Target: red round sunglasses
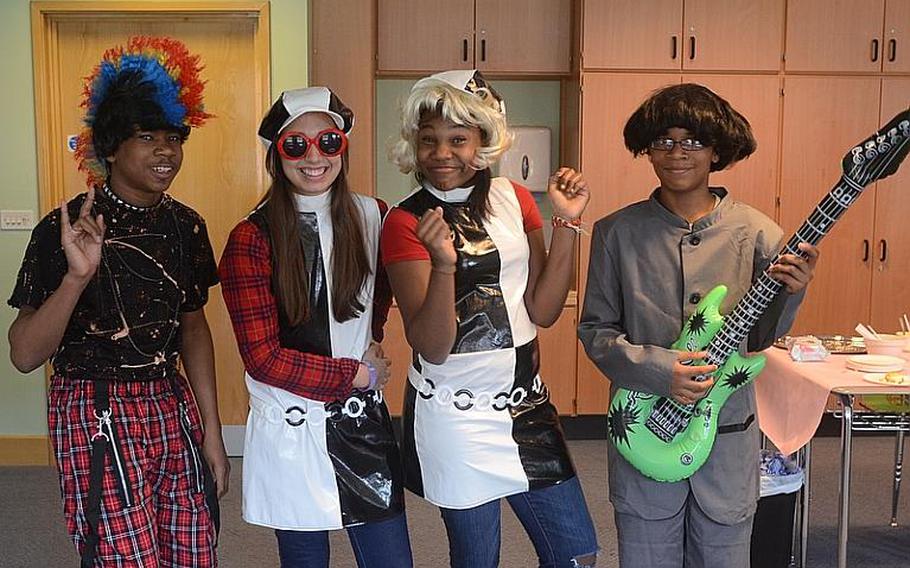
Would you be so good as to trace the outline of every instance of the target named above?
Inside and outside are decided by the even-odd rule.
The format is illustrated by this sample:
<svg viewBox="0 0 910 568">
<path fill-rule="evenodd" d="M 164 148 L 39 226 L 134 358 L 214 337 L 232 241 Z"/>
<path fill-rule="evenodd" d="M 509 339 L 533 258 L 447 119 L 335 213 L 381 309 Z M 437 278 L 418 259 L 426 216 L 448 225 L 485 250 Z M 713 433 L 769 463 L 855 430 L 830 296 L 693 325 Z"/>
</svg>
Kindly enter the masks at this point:
<svg viewBox="0 0 910 568">
<path fill-rule="evenodd" d="M 330 128 L 320 132 L 313 138 L 307 137 L 304 133 L 297 131 L 288 131 L 280 136 L 277 143 L 278 152 L 284 158 L 290 160 L 300 160 L 304 158 L 309 150 L 310 146 L 314 146 L 320 154 L 326 157 L 333 157 L 341 155 L 347 148 L 348 140 L 344 132 L 336 128 Z"/>
</svg>

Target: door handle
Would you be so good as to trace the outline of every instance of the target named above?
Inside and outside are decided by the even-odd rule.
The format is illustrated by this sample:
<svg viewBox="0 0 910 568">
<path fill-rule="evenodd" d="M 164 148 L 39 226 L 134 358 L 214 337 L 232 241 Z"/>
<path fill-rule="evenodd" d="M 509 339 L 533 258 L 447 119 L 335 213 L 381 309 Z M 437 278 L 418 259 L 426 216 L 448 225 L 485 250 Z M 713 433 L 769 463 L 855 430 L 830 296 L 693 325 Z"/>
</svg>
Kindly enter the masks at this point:
<svg viewBox="0 0 910 568">
<path fill-rule="evenodd" d="M 872 45 L 871 62 L 877 62 L 879 55 L 879 41 L 877 38 L 872 40 Z"/>
<path fill-rule="evenodd" d="M 889 40 L 889 49 L 888 62 L 896 62 L 896 39 L 893 38 Z"/>
<path fill-rule="evenodd" d="M 463 39 L 463 61 L 466 62 L 468 61 L 468 41 L 467 39 Z"/>
<path fill-rule="evenodd" d="M 881 239 L 879 245 L 879 262 L 885 262 L 887 258 L 887 242 L 885 239 Z"/>
<path fill-rule="evenodd" d="M 863 251 L 862 262 L 866 263 L 869 259 L 870 247 L 870 243 L 868 239 L 863 239 Z"/>
<path fill-rule="evenodd" d="M 696 57 L 696 38 L 693 34 L 693 36 L 690 36 L 690 50 L 689 59 L 693 61 Z"/>
<path fill-rule="evenodd" d="M 671 59 L 676 61 L 678 53 L 678 36 L 674 35 L 671 38 Z"/>
<path fill-rule="evenodd" d="M 481 43 L 481 61 L 486 61 L 486 40 L 482 38 Z"/>
</svg>

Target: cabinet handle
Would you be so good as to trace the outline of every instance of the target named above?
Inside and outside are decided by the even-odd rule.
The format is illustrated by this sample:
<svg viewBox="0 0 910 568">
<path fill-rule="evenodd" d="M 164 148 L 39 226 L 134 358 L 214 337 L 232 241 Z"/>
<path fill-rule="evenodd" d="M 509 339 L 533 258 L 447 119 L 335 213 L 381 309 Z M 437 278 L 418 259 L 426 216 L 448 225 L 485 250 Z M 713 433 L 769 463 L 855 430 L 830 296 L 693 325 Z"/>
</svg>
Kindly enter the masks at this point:
<svg viewBox="0 0 910 568">
<path fill-rule="evenodd" d="M 862 262 L 866 263 L 869 259 L 870 247 L 870 243 L 868 239 L 863 239 L 863 251 Z"/>
<path fill-rule="evenodd" d="M 481 43 L 481 61 L 486 61 L 486 40 L 482 38 Z"/>
<path fill-rule="evenodd" d="M 872 47 L 871 62 L 877 62 L 879 55 L 879 41 L 877 38 L 872 40 Z"/>
<path fill-rule="evenodd" d="M 466 62 L 468 61 L 468 41 L 467 39 L 463 39 L 463 61 Z"/>
<path fill-rule="evenodd" d="M 678 40 L 678 36 L 673 35 L 671 39 L 671 59 L 676 61 L 678 53 L 678 46 L 677 48 Z"/>
<path fill-rule="evenodd" d="M 889 51 L 888 62 L 896 62 L 896 39 L 889 39 Z"/>
<path fill-rule="evenodd" d="M 696 57 L 696 38 L 693 34 L 693 36 L 690 36 L 690 50 L 689 59 L 693 61 Z"/>
<path fill-rule="evenodd" d="M 882 239 L 879 244 L 880 249 L 879 260 L 881 262 L 885 262 L 887 258 L 887 244 L 886 240 Z"/>
</svg>

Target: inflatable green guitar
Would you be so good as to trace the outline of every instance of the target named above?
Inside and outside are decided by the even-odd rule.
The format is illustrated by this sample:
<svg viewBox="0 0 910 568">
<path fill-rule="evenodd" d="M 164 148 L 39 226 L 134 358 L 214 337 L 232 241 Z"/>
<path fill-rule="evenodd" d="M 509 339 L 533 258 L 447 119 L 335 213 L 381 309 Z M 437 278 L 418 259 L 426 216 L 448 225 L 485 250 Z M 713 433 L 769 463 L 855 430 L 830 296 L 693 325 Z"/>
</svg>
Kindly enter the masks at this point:
<svg viewBox="0 0 910 568">
<path fill-rule="evenodd" d="M 782 285 L 764 271 L 727 317 L 718 311 L 727 292 L 726 286 L 719 285 L 703 298 L 685 324 L 679 338 L 671 348 L 684 351 L 708 351 L 705 360 L 690 363 L 718 365 L 714 385 L 707 396 L 693 405 L 683 405 L 671 399 L 647 393 L 618 389 L 611 402 L 608 417 L 608 433 L 618 452 L 643 474 L 656 480 L 670 482 L 687 478 L 697 471 L 708 458 L 715 440 L 719 411 L 731 394 L 751 382 L 764 367 L 765 357 L 761 355 L 746 357 L 737 351 L 757 321 L 779 293 Z M 905 110 L 870 137 L 851 149 L 843 159 L 843 175 L 778 254 L 804 255 L 796 248 L 801 241 L 817 245 L 868 184 L 894 174 L 910 149 L 910 110 Z"/>
</svg>

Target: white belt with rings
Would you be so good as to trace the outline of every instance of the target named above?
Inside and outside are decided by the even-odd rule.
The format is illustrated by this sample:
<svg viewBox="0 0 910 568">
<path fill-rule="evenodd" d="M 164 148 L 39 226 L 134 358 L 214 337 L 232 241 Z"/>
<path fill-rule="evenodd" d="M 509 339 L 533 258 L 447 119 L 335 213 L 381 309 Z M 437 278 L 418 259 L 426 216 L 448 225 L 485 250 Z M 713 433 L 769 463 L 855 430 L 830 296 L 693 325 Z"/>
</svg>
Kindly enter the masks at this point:
<svg viewBox="0 0 910 568">
<path fill-rule="evenodd" d="M 511 391 L 487 392 L 474 392 L 467 388 L 456 389 L 446 385 L 437 386 L 433 379 L 425 377 L 418 378 L 419 386 L 415 385 L 418 395 L 425 400 L 432 400 L 441 405 L 445 406 L 452 404 L 457 410 L 466 411 L 474 409 L 484 411 L 489 410 L 502 411 L 520 406 L 531 393 L 548 399 L 548 390 L 538 374 L 535 378 L 529 393 L 527 388 L 519 386 L 514 387 Z"/>
<path fill-rule="evenodd" d="M 364 414 L 369 403 L 380 404 L 384 398 L 381 391 L 366 391 L 357 394 L 353 394 L 343 401 L 336 401 L 329 403 L 324 403 L 313 401 L 304 401 L 284 407 L 273 402 L 268 402 L 252 395 L 249 400 L 250 409 L 270 422 L 277 424 L 284 423 L 293 427 L 299 427 L 308 423 L 315 426 L 322 425 L 327 420 L 336 422 L 348 418 L 359 418 Z"/>
</svg>

